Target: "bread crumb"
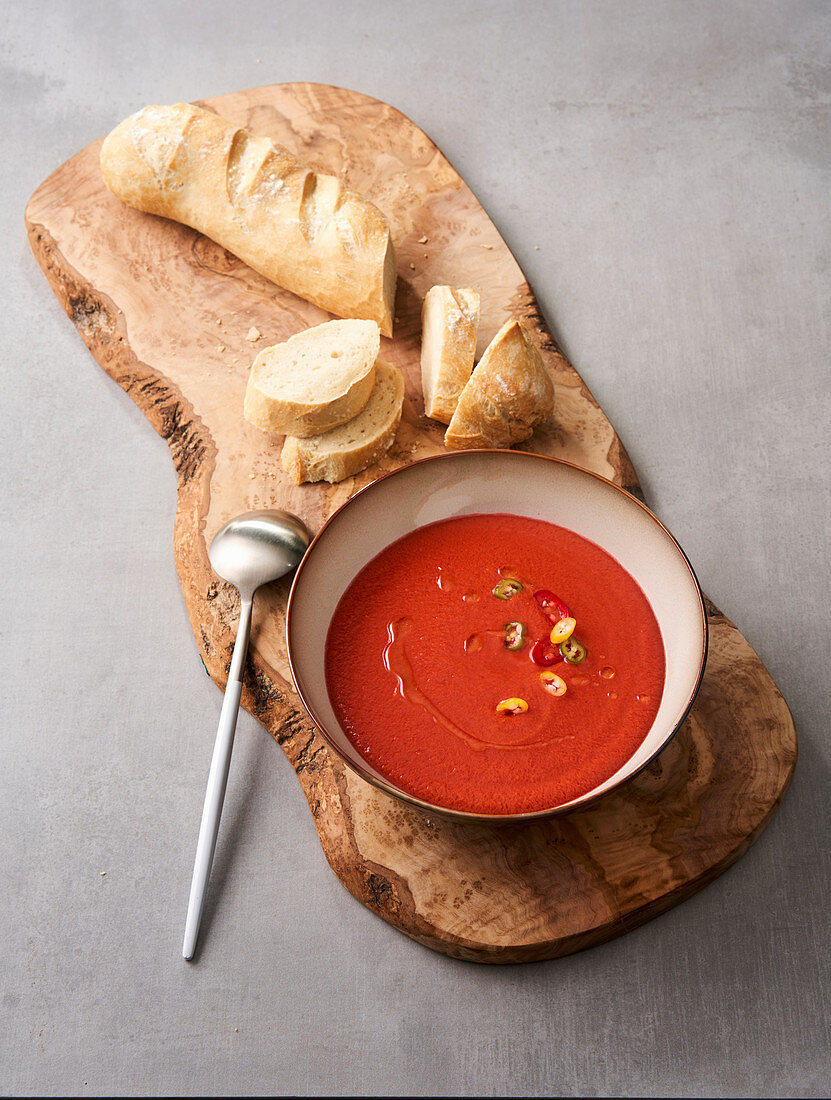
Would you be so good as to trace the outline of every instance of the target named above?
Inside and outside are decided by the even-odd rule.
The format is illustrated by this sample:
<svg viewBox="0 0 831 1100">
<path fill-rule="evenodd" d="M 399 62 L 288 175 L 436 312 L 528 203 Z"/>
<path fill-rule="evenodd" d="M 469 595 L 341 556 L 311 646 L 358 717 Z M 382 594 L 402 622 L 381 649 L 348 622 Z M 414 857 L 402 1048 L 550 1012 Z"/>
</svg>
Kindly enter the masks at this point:
<svg viewBox="0 0 831 1100">
<path fill-rule="evenodd" d="M 246 336 L 246 340 L 253 343 L 260 339 L 262 334 L 260 332 L 255 326 L 252 326 Z"/>
<path fill-rule="evenodd" d="M 427 243 L 428 242 L 428 238 L 427 236 L 423 236 L 419 239 L 418 243 L 423 244 Z"/>
<path fill-rule="evenodd" d="M 226 351 L 226 345 L 221 344 L 217 346 L 217 351 L 221 353 Z"/>
<path fill-rule="evenodd" d="M 535 250 L 540 250 L 540 246 L 539 245 L 535 245 L 537 246 L 534 246 Z"/>
<path fill-rule="evenodd" d="M 493 249 L 493 245 L 489 244 L 482 244 L 482 247 L 486 249 L 491 250 Z"/>
<path fill-rule="evenodd" d="M 105 877 L 107 874 L 107 872 L 105 871 L 100 871 L 99 873 L 100 877 Z"/>
<path fill-rule="evenodd" d="M 216 324 L 218 325 L 222 325 L 222 320 L 221 318 L 217 318 L 216 320 Z"/>
<path fill-rule="evenodd" d="M 415 265 L 414 263 L 410 263 L 410 265 L 409 265 L 412 270 L 415 270 Z"/>
</svg>

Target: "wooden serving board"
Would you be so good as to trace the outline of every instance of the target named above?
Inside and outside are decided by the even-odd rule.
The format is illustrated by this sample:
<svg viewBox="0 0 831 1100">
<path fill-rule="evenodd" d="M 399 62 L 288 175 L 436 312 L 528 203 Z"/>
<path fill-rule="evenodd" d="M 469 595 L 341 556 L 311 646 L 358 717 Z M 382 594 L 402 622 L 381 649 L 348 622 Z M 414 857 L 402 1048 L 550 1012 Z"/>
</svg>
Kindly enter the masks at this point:
<svg viewBox="0 0 831 1100">
<path fill-rule="evenodd" d="M 527 324 L 556 383 L 556 417 L 526 448 L 577 463 L 641 496 L 635 472 L 613 429 L 548 330 L 520 268 L 471 191 L 428 137 L 396 109 L 363 95 L 323 85 L 297 83 L 259 88 L 206 101 L 201 104 L 290 148 L 315 169 L 342 176 L 386 212 L 400 259 L 395 338 L 383 341 L 381 352 L 406 374 L 406 402 L 396 445 L 381 464 L 340 485 L 293 486 L 280 469 L 280 445 L 241 418 L 247 370 L 257 350 L 329 317 L 323 311 L 270 284 L 220 247 L 184 226 L 126 208 L 106 190 L 98 169 L 99 141 L 78 153 L 38 187 L 25 212 L 32 249 L 53 289 L 98 363 L 131 396 L 169 446 L 179 477 L 174 541 L 176 564 L 194 633 L 208 672 L 224 688 L 238 615 L 237 592 L 212 575 L 206 549 L 226 520 L 251 508 L 280 507 L 300 515 L 313 530 L 356 490 L 383 472 L 443 449 L 443 427 L 424 418 L 419 377 L 420 308 L 423 295 L 433 283 L 474 286 L 482 298 L 481 350 L 509 315 Z M 357 899 L 399 929 L 430 948 L 464 959 L 501 963 L 551 958 L 601 943 L 646 921 L 699 890 L 747 850 L 773 814 L 790 782 L 796 758 L 795 730 L 786 704 L 759 659 L 733 624 L 710 605 L 710 654 L 704 682 L 690 718 L 668 748 L 640 776 L 586 809 L 522 826 L 465 825 L 422 813 L 378 791 L 345 769 L 324 745 L 293 690 L 283 643 L 287 580 L 261 590 L 256 601 L 243 704 L 274 736 L 297 772 L 331 868 Z M 263 335 L 255 344 L 246 338 L 253 326 Z"/>
</svg>

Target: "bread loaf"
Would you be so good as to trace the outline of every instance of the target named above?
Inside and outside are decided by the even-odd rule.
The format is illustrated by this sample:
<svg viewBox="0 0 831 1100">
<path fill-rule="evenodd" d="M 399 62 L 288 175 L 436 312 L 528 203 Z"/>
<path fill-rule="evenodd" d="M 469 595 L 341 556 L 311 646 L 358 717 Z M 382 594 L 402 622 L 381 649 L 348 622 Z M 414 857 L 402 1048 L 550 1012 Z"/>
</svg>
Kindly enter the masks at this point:
<svg viewBox="0 0 831 1100">
<path fill-rule="evenodd" d="M 263 430 L 280 434 L 307 437 L 325 432 L 353 418 L 369 400 L 375 382 L 375 366 L 380 344 L 379 326 L 373 321 L 340 320 L 324 323 L 297 334 L 281 344 L 266 348 L 257 355 L 249 374 L 243 409 L 245 418 Z"/>
<path fill-rule="evenodd" d="M 320 481 L 337 482 L 354 475 L 380 459 L 392 445 L 401 417 L 404 393 L 404 379 L 398 369 L 380 359 L 376 362 L 376 381 L 370 399 L 358 415 L 347 423 L 324 434 L 304 439 L 291 436 L 285 440 L 281 457 L 283 467 L 297 484 Z"/>
<path fill-rule="evenodd" d="M 479 317 L 479 294 L 469 289 L 454 289 L 448 286 L 433 286 L 425 296 L 422 311 L 421 374 L 426 416 L 449 425 L 458 403 L 459 397 L 473 370 Z"/>
<path fill-rule="evenodd" d="M 531 436 L 535 425 L 551 416 L 554 405 L 554 391 L 553 384 L 537 349 L 520 323 L 510 319 L 499 331 L 489 345 L 464 388 L 445 436 L 445 446 L 452 449 L 506 448 Z"/>
<path fill-rule="evenodd" d="M 211 112 L 185 103 L 171 106 L 148 106 L 124 121 L 104 140 L 100 157 L 101 170 L 109 190 L 128 205 L 184 223 L 211 238 L 273 282 L 340 317 L 374 320 L 386 336 L 391 336 L 396 276 L 395 254 L 387 223 L 376 207 L 332 176 L 316 174 L 283 148 L 234 125 Z"/>
</svg>

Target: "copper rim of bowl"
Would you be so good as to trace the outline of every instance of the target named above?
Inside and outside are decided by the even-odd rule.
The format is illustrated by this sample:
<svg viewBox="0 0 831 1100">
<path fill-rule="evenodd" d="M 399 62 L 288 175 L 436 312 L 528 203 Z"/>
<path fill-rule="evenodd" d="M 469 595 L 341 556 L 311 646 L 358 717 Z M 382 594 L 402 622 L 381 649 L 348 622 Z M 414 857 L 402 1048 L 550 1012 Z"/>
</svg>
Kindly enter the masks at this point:
<svg viewBox="0 0 831 1100">
<path fill-rule="evenodd" d="M 639 499 L 607 478 L 565 460 L 525 451 L 485 449 L 476 449 L 429 456 L 407 464 L 379 477 L 356 492 L 327 519 L 313 539 L 295 573 L 288 600 L 286 616 L 286 648 L 291 675 L 301 701 L 327 746 L 346 767 L 368 783 L 390 795 L 427 813 L 436 814 L 459 821 L 509 825 L 541 819 L 582 809 L 618 790 L 637 776 L 662 753 L 674 738 L 690 713 L 703 680 L 709 643 L 709 628 L 702 590 L 688 557 L 674 536 L 656 515 Z M 688 698 L 678 719 L 654 752 L 633 771 L 623 777 L 611 787 L 599 791 L 595 789 L 564 804 L 538 810 L 513 814 L 489 814 L 455 809 L 427 802 L 374 775 L 359 762 L 345 757 L 311 703 L 296 670 L 292 653 L 291 636 L 292 614 L 296 593 L 306 564 L 329 528 L 358 498 L 370 493 L 380 485 L 416 467 L 438 462 L 444 463 L 487 454 L 512 457 L 519 461 L 534 459 L 569 468 L 608 486 L 642 510 L 666 536 L 686 566 L 698 597 L 702 630 L 702 644 L 697 674 Z M 385 547 L 379 546 L 367 561 Z"/>
</svg>

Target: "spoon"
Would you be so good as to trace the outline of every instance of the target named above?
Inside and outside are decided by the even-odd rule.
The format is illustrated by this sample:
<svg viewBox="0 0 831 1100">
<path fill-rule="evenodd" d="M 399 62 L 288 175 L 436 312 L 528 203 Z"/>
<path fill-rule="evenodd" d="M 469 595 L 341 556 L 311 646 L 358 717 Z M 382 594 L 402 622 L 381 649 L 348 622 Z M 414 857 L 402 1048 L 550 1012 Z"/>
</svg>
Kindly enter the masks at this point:
<svg viewBox="0 0 831 1100">
<path fill-rule="evenodd" d="M 263 510 L 249 512 L 230 521 L 213 538 L 209 551 L 209 559 L 214 572 L 238 589 L 241 600 L 240 619 L 211 762 L 198 840 L 184 936 L 183 957 L 188 960 L 193 958 L 214 854 L 229 770 L 242 686 L 242 679 L 249 638 L 254 594 L 259 587 L 283 576 L 299 564 L 311 540 L 311 534 L 297 517 L 285 511 Z"/>
</svg>

